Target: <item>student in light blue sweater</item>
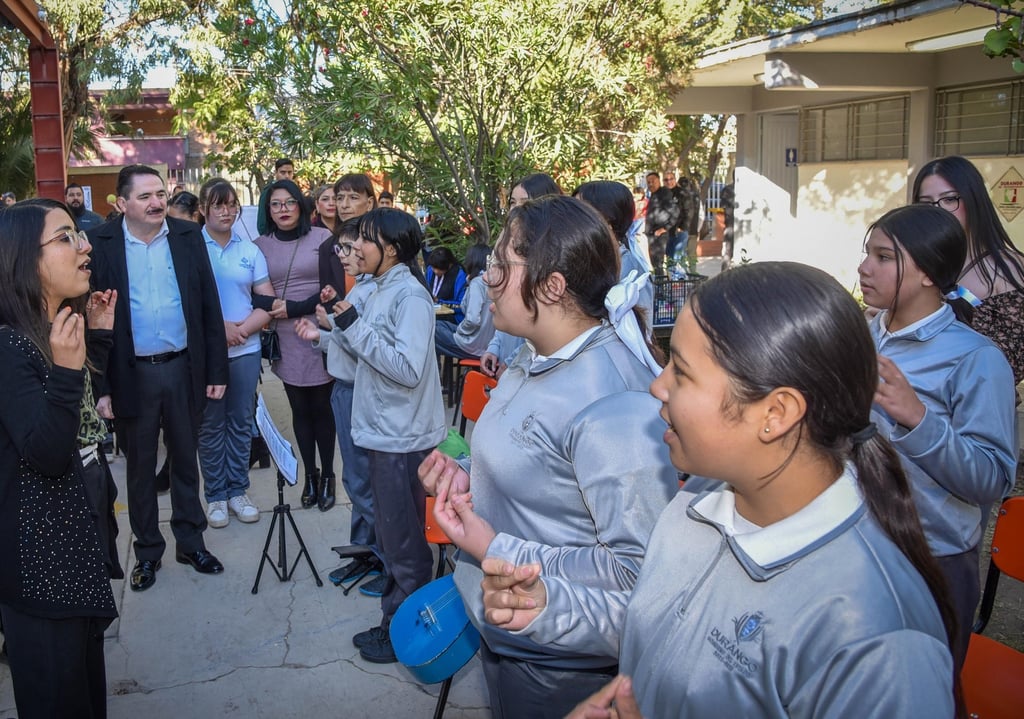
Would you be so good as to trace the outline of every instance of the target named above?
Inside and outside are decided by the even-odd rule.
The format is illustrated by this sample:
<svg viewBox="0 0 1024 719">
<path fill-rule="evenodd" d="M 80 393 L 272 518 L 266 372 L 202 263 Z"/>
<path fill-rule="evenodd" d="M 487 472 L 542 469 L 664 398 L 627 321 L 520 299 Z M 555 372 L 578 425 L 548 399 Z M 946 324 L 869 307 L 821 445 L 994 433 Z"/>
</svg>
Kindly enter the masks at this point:
<svg viewBox="0 0 1024 719">
<path fill-rule="evenodd" d="M 891 210 L 870 227 L 859 275 L 866 304 L 883 309 L 869 324 L 879 356 L 880 385 L 875 400 L 875 421 L 901 455 L 928 542 L 951 587 L 960 625 L 954 656 L 959 667 L 965 657 L 974 613 L 980 598 L 978 548 L 988 507 L 1012 490 L 1016 466 L 1015 395 L 1012 371 L 1000 348 L 966 325 L 972 309 L 956 285 L 967 253 L 963 229 L 950 212 L 923 203 Z"/>
<path fill-rule="evenodd" d="M 337 291 L 328 285 L 321 293 L 322 304 L 316 308 L 317 324 L 304 317 L 295 324 L 297 334 L 327 354 L 327 371 L 334 379 L 331 402 L 342 460 L 342 482 L 351 504 L 350 544 L 367 546 L 383 560 L 376 536 L 372 492 L 369 476 L 369 456 L 367 450 L 355 444 L 352 439 L 352 410 L 357 362 L 358 358 L 347 345 L 343 331 L 336 327 L 324 306 L 337 297 Z M 357 282 L 345 295 L 345 300 L 359 312 L 363 310 L 366 301 L 376 288 L 372 275 L 360 275 L 352 247 L 358 236 L 358 217 L 341 223 L 330 253 Z M 332 582 L 339 583 L 349 576 L 361 574 L 363 559 L 357 559 L 330 573 Z M 386 578 L 382 575 L 360 586 L 360 592 L 369 596 L 381 596 Z"/>
</svg>

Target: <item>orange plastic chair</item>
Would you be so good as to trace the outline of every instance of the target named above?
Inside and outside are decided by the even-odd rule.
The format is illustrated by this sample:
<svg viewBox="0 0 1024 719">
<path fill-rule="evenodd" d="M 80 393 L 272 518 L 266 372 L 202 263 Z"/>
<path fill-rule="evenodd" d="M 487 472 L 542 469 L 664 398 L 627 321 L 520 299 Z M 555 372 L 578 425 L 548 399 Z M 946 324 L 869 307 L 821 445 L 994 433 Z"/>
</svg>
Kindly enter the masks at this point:
<svg viewBox="0 0 1024 719">
<path fill-rule="evenodd" d="M 460 434 L 465 436 L 467 420 L 477 421 L 489 399 L 489 391 L 497 385 L 497 380 L 476 371 L 471 371 L 466 374 L 461 386 L 460 421 Z"/>
<path fill-rule="evenodd" d="M 437 569 L 435 575 L 435 579 L 441 578 L 445 573 L 447 563 L 447 549 L 452 543 L 445 533 L 434 523 L 433 512 L 435 501 L 434 496 L 426 496 L 425 536 L 427 543 L 438 545 L 439 555 Z"/>
<path fill-rule="evenodd" d="M 454 378 L 453 407 L 460 408 L 466 376 L 470 370 L 477 370 L 481 367 L 479 358 L 455 358 L 453 370 Z M 455 419 L 458 412 L 453 412 L 452 423 L 453 427 L 455 424 Z"/>
<path fill-rule="evenodd" d="M 981 634 L 990 619 L 1001 574 L 1005 574 L 1019 581 L 1024 581 L 1024 496 L 1005 499 L 998 512 L 992 543 L 991 558 L 977 622 L 974 627 L 961 677 L 964 699 L 969 716 L 979 719 L 1018 719 L 1024 710 L 1024 654 Z"/>
</svg>

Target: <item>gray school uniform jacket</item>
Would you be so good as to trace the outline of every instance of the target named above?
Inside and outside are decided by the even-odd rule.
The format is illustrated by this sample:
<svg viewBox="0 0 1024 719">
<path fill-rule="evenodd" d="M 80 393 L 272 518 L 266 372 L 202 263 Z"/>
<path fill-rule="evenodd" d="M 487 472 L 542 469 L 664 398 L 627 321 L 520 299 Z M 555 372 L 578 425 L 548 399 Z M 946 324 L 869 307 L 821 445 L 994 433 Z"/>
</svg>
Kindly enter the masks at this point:
<svg viewBox="0 0 1024 719">
<path fill-rule="evenodd" d="M 366 301 L 358 319 L 343 330 L 345 341 L 357 359 L 352 415 L 352 437 L 355 444 L 365 449 L 394 453 L 406 453 L 434 448 L 447 437 L 433 336 L 435 324 L 433 301 L 427 289 L 415 279 L 407 266 L 399 264 L 371 281 L 377 288 Z"/>
<path fill-rule="evenodd" d="M 493 315 L 489 307 L 490 301 L 487 295 L 487 288 L 482 273 L 470 281 L 462 302 L 463 319 L 459 324 L 453 338 L 457 345 L 468 354 L 479 356 L 486 352 L 495 332 L 493 321 Z"/>
<path fill-rule="evenodd" d="M 851 469 L 803 510 L 775 524 L 735 535 L 733 491 L 723 488 L 696 496 L 682 491 L 661 516 L 649 543 L 646 562 L 629 604 L 623 633 L 620 671 L 633 677 L 633 689 L 645 718 L 710 717 L 948 718 L 953 716 L 953 667 L 940 614 L 923 579 L 866 510 Z"/>
<path fill-rule="evenodd" d="M 894 333 L 887 332 L 884 323 L 887 312 L 879 313 L 869 325 L 879 353 L 891 359 L 901 370 L 927 409 L 921 424 L 909 431 L 892 420 L 877 404 L 871 417 L 897 450 L 910 481 L 921 522 L 934 556 L 956 555 L 974 548 L 980 542 L 984 507 L 1002 499 L 1013 488 L 1017 453 L 1015 393 L 1012 371 L 1001 351 L 989 340 L 956 320 L 951 308 L 944 304 L 940 310 L 912 325 Z"/>
<path fill-rule="evenodd" d="M 530 637 L 494 627 L 484 622 L 479 565 L 463 553 L 454 577 L 472 620 L 492 652 L 557 668 L 593 668 L 614 666 L 618 655 L 618 626 L 609 621 L 613 613 L 603 590 L 621 590 L 612 600 L 624 606 L 642 564 L 647 541 L 657 517 L 679 487 L 662 438 L 666 426 L 658 415 L 659 403 L 647 393 L 653 374 L 636 358 L 607 324 L 593 332 L 567 359 L 549 358 L 533 364 L 533 353 L 523 348 L 503 375 L 474 430 L 472 440 L 471 488 L 475 509 L 498 533 L 486 553 L 517 564 L 540 562 L 546 583 L 556 583 L 564 593 L 567 622 L 594 622 L 597 631 L 611 636 L 598 652 L 535 642 Z"/>
<path fill-rule="evenodd" d="M 326 353 L 328 373 L 337 380 L 350 384 L 354 382 L 358 357 L 347 345 L 343 330 L 335 328 L 330 331 L 326 331 L 321 328 L 319 341 L 313 342 L 313 346 Z M 353 305 L 358 313 L 362 313 L 367 298 L 376 290 L 377 286 L 371 275 L 361 275 L 354 286 L 343 299 Z"/>
</svg>

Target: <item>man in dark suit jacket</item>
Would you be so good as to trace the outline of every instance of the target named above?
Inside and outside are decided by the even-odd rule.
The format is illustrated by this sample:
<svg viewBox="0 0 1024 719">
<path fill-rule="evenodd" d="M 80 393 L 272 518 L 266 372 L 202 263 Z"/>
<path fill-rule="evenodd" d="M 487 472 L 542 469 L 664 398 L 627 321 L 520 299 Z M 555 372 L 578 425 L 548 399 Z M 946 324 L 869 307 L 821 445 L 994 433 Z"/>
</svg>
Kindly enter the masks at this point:
<svg viewBox="0 0 1024 719">
<path fill-rule="evenodd" d="M 137 561 L 129 585 L 137 592 L 151 587 L 166 544 L 159 527 L 155 474 L 160 428 L 164 430 L 171 468 L 171 527 L 176 543 L 176 559 L 203 573 L 219 573 L 224 567 L 205 547 L 202 533 L 208 525 L 199 495 L 199 474 L 196 459 L 198 427 L 206 399 L 222 397 L 228 378 L 227 345 L 217 288 L 200 228 L 194 223 L 166 218 L 167 195 L 162 177 L 152 168 L 135 164 L 122 169 L 118 176 L 117 205 L 123 216 L 87 232 L 93 247 L 91 268 L 93 287 L 118 290 L 113 346 L 97 404 L 100 415 L 115 421 L 115 429 L 126 452 L 129 515 Z"/>
</svg>

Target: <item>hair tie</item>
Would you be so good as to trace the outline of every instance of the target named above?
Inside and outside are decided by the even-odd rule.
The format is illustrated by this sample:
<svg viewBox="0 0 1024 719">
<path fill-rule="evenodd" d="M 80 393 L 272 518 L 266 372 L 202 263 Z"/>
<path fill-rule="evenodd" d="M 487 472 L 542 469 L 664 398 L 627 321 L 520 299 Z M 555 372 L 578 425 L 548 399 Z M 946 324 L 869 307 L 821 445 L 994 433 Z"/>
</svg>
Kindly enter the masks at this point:
<svg viewBox="0 0 1024 719">
<path fill-rule="evenodd" d="M 862 429 L 849 435 L 854 446 L 858 446 L 863 444 L 872 438 L 877 434 L 877 427 L 873 422 L 869 422 L 869 424 Z"/>
<path fill-rule="evenodd" d="M 955 285 L 951 290 L 943 292 L 945 299 L 952 302 L 958 299 L 964 299 L 970 303 L 972 307 L 979 307 L 983 302 L 968 289 L 959 285 Z"/>
<path fill-rule="evenodd" d="M 623 280 L 611 287 L 606 295 L 604 303 L 609 319 L 616 333 L 633 354 L 650 369 L 655 377 L 661 373 L 662 368 L 651 354 L 632 310 L 639 298 L 640 292 L 648 283 L 649 273 L 640 274 L 633 269 Z"/>
</svg>

